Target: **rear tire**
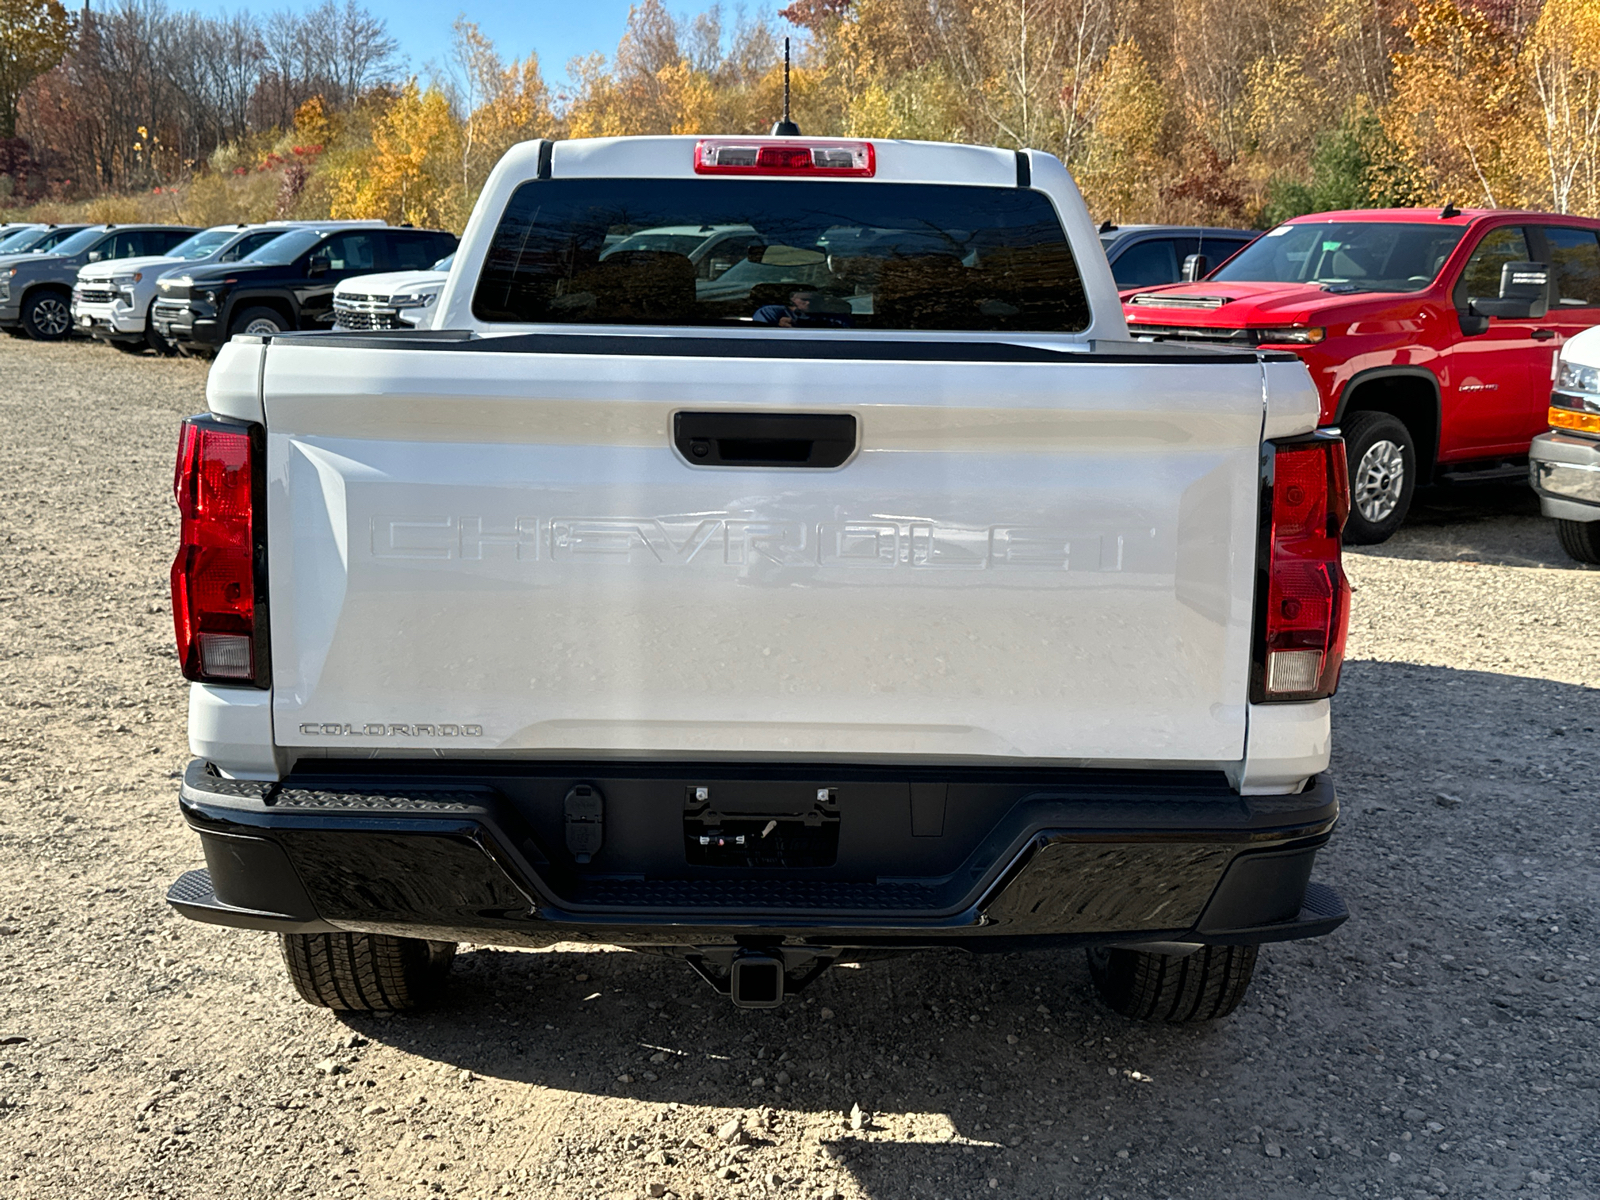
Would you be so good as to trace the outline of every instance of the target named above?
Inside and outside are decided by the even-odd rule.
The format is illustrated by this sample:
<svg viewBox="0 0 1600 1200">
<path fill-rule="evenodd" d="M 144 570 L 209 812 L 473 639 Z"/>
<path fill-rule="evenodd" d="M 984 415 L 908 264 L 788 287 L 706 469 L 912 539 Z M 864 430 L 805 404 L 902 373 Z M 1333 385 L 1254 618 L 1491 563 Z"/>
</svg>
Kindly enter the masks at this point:
<svg viewBox="0 0 1600 1200">
<path fill-rule="evenodd" d="M 299 996 L 310 1004 L 341 1011 L 398 1011 L 425 1005 L 438 997 L 455 952 L 455 943 L 371 934 L 338 932 L 326 934 L 281 934 L 280 941 L 285 964 Z"/>
<path fill-rule="evenodd" d="M 1225 1017 L 1241 1003 L 1249 986 L 1257 956 L 1256 946 L 1208 946 L 1187 955 L 1177 956 L 1126 949 L 1095 948 L 1088 953 L 1091 977 L 1103 1001 L 1118 1014 L 1138 1019 L 1190 1024 Z"/>
<path fill-rule="evenodd" d="M 1600 564 L 1600 520 L 1585 522 L 1558 519 L 1556 523 L 1559 541 L 1565 552 L 1576 561 L 1592 564 Z"/>
<path fill-rule="evenodd" d="M 159 356 L 172 356 L 176 351 L 175 347 L 160 334 L 155 327 L 152 319 L 153 309 L 153 303 L 151 309 L 147 310 L 146 325 L 144 340 L 146 345 Z"/>
<path fill-rule="evenodd" d="M 270 335 L 289 331 L 290 325 L 286 318 L 277 310 L 261 306 L 246 309 L 235 318 L 230 327 L 230 337 L 238 336 L 242 334 L 257 335 Z"/>
<path fill-rule="evenodd" d="M 1380 544 L 1392 536 L 1405 519 L 1415 491 L 1417 471 L 1414 437 L 1408 427 L 1392 414 L 1374 411 L 1360 411 L 1349 415 L 1342 423 L 1348 462 L 1352 504 L 1344 535 L 1345 543 L 1357 545 Z"/>
<path fill-rule="evenodd" d="M 70 298 L 63 293 L 50 289 L 43 289 L 26 298 L 21 313 L 21 326 L 28 337 L 38 341 L 61 341 L 70 336 L 73 327 L 70 309 Z"/>
</svg>

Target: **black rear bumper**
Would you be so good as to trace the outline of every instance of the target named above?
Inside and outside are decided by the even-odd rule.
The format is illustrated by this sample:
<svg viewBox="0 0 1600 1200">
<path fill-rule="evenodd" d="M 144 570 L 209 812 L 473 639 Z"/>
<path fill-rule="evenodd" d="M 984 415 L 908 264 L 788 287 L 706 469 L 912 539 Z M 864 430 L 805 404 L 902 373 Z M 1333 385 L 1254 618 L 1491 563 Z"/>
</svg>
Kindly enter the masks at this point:
<svg viewBox="0 0 1600 1200">
<path fill-rule="evenodd" d="M 850 948 L 944 946 L 997 950 L 1044 942 L 1090 944 L 1157 942 L 1246 944 L 1315 936 L 1335 929 L 1348 915 L 1335 892 L 1309 881 L 1315 855 L 1338 819 L 1332 778 L 1320 775 L 1299 796 L 1239 797 L 1216 775 L 1201 772 L 773 767 L 686 764 L 383 763 L 330 763 L 277 784 L 220 779 L 198 760 L 187 770 L 179 799 L 186 821 L 200 833 L 208 865 L 173 884 L 168 902 L 194 920 L 288 932 L 346 930 L 491 944 L 537 946 L 567 941 L 675 948 L 756 942 Z M 730 806 L 771 810 L 806 852 L 793 862 L 707 862 L 699 851 L 708 803 L 696 788 Z M 790 797 L 814 793 L 835 822 L 835 845 L 821 858 L 806 837 L 824 818 L 789 822 Z M 603 796 L 599 831 L 572 833 L 572 794 L 581 787 Z M 764 827 L 764 811 L 753 818 L 752 845 Z M 731 812 L 722 825 L 743 828 Z"/>
</svg>

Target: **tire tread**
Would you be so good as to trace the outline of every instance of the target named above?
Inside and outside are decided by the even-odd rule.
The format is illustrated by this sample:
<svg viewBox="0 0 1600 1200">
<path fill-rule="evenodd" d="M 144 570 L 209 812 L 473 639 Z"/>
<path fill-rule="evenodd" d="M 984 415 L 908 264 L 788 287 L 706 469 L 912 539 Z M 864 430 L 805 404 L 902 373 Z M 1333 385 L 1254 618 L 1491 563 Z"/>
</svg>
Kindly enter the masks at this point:
<svg viewBox="0 0 1600 1200">
<path fill-rule="evenodd" d="M 1584 522 L 1558 519 L 1556 523 L 1559 541 L 1564 551 L 1576 561 L 1593 564 L 1600 564 L 1600 521 Z"/>
<path fill-rule="evenodd" d="M 401 1011 L 427 1002 L 435 994 L 453 955 L 454 945 L 376 934 L 336 932 L 332 933 L 280 935 L 280 945 L 285 965 L 298 994 L 310 1004 L 341 1011 Z"/>
<path fill-rule="evenodd" d="M 1206 946 L 1188 955 L 1178 956 L 1113 948 L 1100 957 L 1091 954 L 1091 975 L 1102 997 L 1112 1009 L 1129 1018 L 1177 1023 L 1191 1023 L 1218 1019 L 1231 1013 L 1245 997 L 1257 957 L 1256 946 Z"/>
</svg>

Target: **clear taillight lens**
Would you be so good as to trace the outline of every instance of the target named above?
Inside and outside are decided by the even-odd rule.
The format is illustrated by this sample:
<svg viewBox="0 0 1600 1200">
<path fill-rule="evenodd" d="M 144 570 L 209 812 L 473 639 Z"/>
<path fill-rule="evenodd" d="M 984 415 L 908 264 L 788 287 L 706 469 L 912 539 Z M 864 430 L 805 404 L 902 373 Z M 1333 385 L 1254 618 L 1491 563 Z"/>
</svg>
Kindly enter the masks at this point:
<svg viewBox="0 0 1600 1200">
<path fill-rule="evenodd" d="M 256 564 L 255 451 L 250 428 L 197 416 L 182 423 L 173 490 L 181 516 L 180 546 L 171 571 L 172 598 L 178 656 L 185 676 L 195 681 L 265 684 L 265 663 L 258 661 Z"/>
<path fill-rule="evenodd" d="M 1320 434 L 1308 440 L 1273 445 L 1269 490 L 1270 520 L 1257 624 L 1260 637 L 1252 699 L 1257 702 L 1310 700 L 1331 696 L 1337 687 L 1348 631 L 1350 587 L 1342 567 L 1342 530 L 1351 505 L 1343 439 Z"/>
</svg>

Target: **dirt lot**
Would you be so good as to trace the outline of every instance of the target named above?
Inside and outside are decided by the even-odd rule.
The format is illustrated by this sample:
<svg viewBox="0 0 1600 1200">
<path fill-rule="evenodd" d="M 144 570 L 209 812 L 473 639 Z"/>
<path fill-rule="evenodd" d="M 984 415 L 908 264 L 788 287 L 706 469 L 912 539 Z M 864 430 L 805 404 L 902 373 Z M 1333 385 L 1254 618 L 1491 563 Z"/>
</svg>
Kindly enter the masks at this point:
<svg viewBox="0 0 1600 1200">
<path fill-rule="evenodd" d="M 170 486 L 176 418 L 203 407 L 203 364 L 129 359 L 94 345 L 0 341 L 0 1197 L 648 1197 L 1233 1197 L 1594 1196 L 1600 1192 L 1600 890 L 1594 765 L 1600 758 L 1600 576 L 1567 562 L 1525 492 L 1437 496 L 1392 544 L 1349 559 L 1357 590 L 1351 661 L 1336 706 L 1336 772 L 1346 815 L 1318 870 L 1345 893 L 1354 917 L 1326 940 L 1267 948 L 1246 1007 L 1209 1029 L 1146 1027 L 1111 1016 L 1095 1002 L 1080 954 L 985 959 L 935 953 L 835 971 L 788 1008 L 768 1015 L 733 1011 L 675 964 L 620 952 L 508 952 L 462 947 L 447 1013 L 346 1021 L 292 999 L 271 938 L 188 923 L 166 909 L 164 888 L 200 854 L 175 812 L 177 776 L 185 761 L 184 690 L 173 660 L 166 576 L 176 532 Z"/>
</svg>

